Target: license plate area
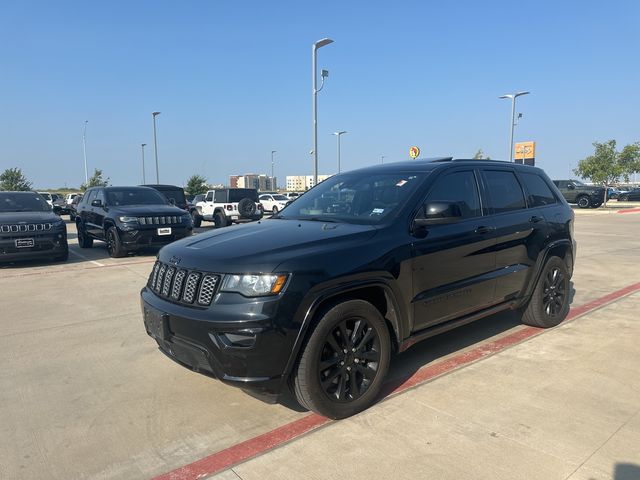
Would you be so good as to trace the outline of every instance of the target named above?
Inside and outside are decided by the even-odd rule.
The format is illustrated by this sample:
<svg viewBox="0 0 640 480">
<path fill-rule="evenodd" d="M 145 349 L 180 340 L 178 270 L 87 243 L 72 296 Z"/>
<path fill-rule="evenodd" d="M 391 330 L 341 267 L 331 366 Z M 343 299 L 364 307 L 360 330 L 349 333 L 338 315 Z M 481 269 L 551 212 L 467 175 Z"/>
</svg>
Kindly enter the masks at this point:
<svg viewBox="0 0 640 480">
<path fill-rule="evenodd" d="M 171 235 L 172 231 L 171 227 L 162 227 L 157 229 L 157 234 L 160 236 L 167 235 Z"/>
<path fill-rule="evenodd" d="M 20 238 L 22 239 L 17 239 L 15 240 L 15 244 L 16 248 L 31 248 L 35 246 L 35 242 L 33 238 Z"/>
<path fill-rule="evenodd" d="M 170 336 L 168 326 L 169 315 L 161 312 L 145 305 L 144 310 L 144 321 L 146 329 L 149 335 L 158 340 L 165 340 Z"/>
</svg>

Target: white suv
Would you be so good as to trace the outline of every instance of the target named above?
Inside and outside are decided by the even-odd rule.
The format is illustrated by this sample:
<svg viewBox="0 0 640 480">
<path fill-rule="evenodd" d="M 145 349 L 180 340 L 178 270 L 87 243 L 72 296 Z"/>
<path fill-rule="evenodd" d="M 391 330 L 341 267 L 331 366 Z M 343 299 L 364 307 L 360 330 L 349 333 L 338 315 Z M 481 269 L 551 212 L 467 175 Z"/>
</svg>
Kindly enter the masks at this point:
<svg viewBox="0 0 640 480">
<path fill-rule="evenodd" d="M 206 195 L 204 200 L 195 204 L 201 220 L 214 222 L 216 227 L 225 227 L 233 223 L 239 223 L 252 221 L 261 219 L 263 215 L 263 207 L 258 201 L 258 197 L 257 190 L 253 189 L 239 188 L 226 188 L 222 189 L 209 190 Z"/>
<path fill-rule="evenodd" d="M 259 200 L 263 207 L 264 211 L 268 212 L 272 212 L 274 214 L 278 213 L 281 210 L 291 201 L 287 196 L 280 194 L 263 194 L 259 196 Z"/>
</svg>

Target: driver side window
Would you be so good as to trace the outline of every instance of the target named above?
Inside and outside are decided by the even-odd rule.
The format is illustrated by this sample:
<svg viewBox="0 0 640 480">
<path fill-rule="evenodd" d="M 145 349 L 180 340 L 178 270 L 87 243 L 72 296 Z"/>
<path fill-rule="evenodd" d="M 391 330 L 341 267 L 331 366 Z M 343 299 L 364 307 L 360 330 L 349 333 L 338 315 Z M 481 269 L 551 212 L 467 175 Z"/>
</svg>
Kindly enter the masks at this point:
<svg viewBox="0 0 640 480">
<path fill-rule="evenodd" d="M 462 215 L 462 219 L 472 218 L 481 216 L 481 209 L 477 185 L 474 172 L 470 170 L 451 173 L 437 179 L 427 196 L 425 203 L 453 203 L 458 206 Z M 424 218 L 425 212 L 420 210 L 416 218 Z"/>
</svg>

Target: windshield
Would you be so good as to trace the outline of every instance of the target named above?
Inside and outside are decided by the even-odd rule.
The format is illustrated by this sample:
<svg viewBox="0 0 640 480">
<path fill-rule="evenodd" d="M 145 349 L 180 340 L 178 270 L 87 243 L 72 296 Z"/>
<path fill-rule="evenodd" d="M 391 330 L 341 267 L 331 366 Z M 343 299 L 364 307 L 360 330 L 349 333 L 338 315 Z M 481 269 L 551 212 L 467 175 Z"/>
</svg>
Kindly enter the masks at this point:
<svg viewBox="0 0 640 480">
<path fill-rule="evenodd" d="M 42 212 L 51 211 L 51 207 L 47 203 L 40 195 L 33 193 L 24 193 L 0 192 L 0 212 Z"/>
<path fill-rule="evenodd" d="M 389 174 L 345 174 L 332 177 L 324 181 L 289 205 L 278 215 L 273 218 L 328 221 L 365 224 L 377 224 L 393 216 L 422 182 L 425 177 L 424 173 L 417 174 L 404 172 Z"/>
<path fill-rule="evenodd" d="M 106 190 L 106 201 L 108 205 L 116 206 L 133 205 L 166 205 L 168 202 L 160 193 L 152 189 L 142 188 L 133 188 L 112 189 Z"/>
<path fill-rule="evenodd" d="M 578 180 L 571 180 L 572 183 L 577 186 L 584 186 L 586 185 L 582 182 Z"/>
<path fill-rule="evenodd" d="M 52 200 L 52 198 L 51 194 L 47 193 L 37 193 L 46 200 Z"/>
<path fill-rule="evenodd" d="M 169 189 L 161 188 L 163 189 L 158 188 L 157 190 L 169 201 L 173 199 L 175 204 L 183 206 L 187 204 L 183 189 L 178 188 Z"/>
<path fill-rule="evenodd" d="M 287 201 L 290 199 L 284 195 L 278 194 L 274 194 L 276 195 L 272 195 L 273 199 L 273 200 L 280 201 Z"/>
</svg>

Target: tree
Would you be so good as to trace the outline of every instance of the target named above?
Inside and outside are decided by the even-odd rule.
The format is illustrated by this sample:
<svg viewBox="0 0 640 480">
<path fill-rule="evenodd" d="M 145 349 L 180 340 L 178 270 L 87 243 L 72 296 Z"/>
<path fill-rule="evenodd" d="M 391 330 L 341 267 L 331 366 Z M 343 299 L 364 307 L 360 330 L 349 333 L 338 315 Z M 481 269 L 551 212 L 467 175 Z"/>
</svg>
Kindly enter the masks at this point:
<svg viewBox="0 0 640 480">
<path fill-rule="evenodd" d="M 88 183 L 86 184 L 83 183 L 80 187 L 81 191 L 85 192 L 88 188 L 95 187 L 105 187 L 109 185 L 109 176 L 105 179 L 102 178 L 103 172 L 99 169 L 94 169 L 94 174 L 89 179 Z"/>
<path fill-rule="evenodd" d="M 19 168 L 8 168 L 0 176 L 0 190 L 11 191 L 30 191 L 32 188 L 32 183 L 28 181 Z"/>
<path fill-rule="evenodd" d="M 573 171 L 576 175 L 589 180 L 594 183 L 602 185 L 606 188 L 611 185 L 618 183 L 622 177 L 628 182 L 630 174 L 636 171 L 640 171 L 640 144 L 638 143 L 628 145 L 620 152 L 616 150 L 616 140 L 610 140 L 604 143 L 594 142 L 594 154 L 587 157 L 579 161 L 577 167 Z M 605 207 L 607 198 L 605 193 Z"/>
<path fill-rule="evenodd" d="M 475 154 L 473 157 L 473 159 L 482 159 L 491 160 L 491 157 L 487 156 L 485 157 L 482 149 L 479 149 Z"/>
<path fill-rule="evenodd" d="M 208 190 L 207 179 L 200 175 L 195 174 L 190 177 L 187 182 L 185 188 L 187 195 L 191 196 L 206 193 Z"/>
</svg>

